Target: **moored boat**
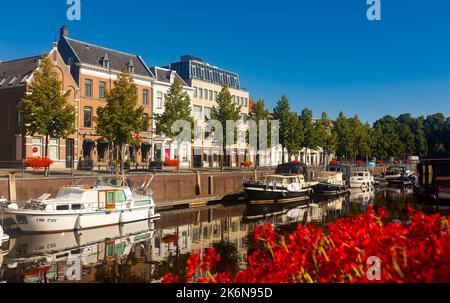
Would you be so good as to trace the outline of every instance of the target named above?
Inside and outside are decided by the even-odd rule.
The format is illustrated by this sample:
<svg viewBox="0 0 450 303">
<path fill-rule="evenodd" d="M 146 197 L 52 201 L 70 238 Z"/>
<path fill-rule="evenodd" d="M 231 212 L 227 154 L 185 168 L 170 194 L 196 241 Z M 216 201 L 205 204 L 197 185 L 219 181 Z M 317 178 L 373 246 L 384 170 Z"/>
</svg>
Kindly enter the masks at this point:
<svg viewBox="0 0 450 303">
<path fill-rule="evenodd" d="M 0 224 L 0 254 L 2 254 L 4 252 L 8 251 L 8 247 L 9 237 L 8 235 L 4 233 L 2 226 Z"/>
<path fill-rule="evenodd" d="M 151 196 L 144 192 L 134 191 L 125 183 L 121 183 L 121 185 L 114 185 L 114 182 L 101 182 L 94 186 L 68 186 L 60 188 L 55 198 L 50 199 L 51 195 L 46 193 L 39 198 L 26 202 L 24 208 L 19 208 L 17 204 L 13 203 L 8 205 L 5 212 L 10 215 L 21 230 L 25 232 L 51 232 L 75 230 L 88 229 L 158 218 L 159 216 L 155 211 L 155 204 Z"/>
<path fill-rule="evenodd" d="M 314 193 L 315 195 L 324 196 L 334 196 L 344 194 L 348 191 L 344 181 L 342 172 L 337 172 L 324 171 L 317 173 L 314 180 L 320 182 L 315 186 Z"/>
<path fill-rule="evenodd" d="M 374 187 L 375 182 L 372 174 L 369 169 L 362 167 L 358 168 L 356 168 L 356 170 L 352 172 L 350 179 L 350 188 L 370 188 Z"/>
<path fill-rule="evenodd" d="M 389 167 L 384 175 L 384 177 L 387 183 L 395 185 L 411 185 L 415 184 L 416 180 L 416 176 L 414 172 L 412 170 L 405 166 L 401 166 L 397 165 L 399 166 L 393 166 Z"/>
<path fill-rule="evenodd" d="M 244 184 L 245 193 L 250 204 L 276 204 L 291 203 L 308 200 L 313 192 L 313 188 L 318 182 L 306 182 L 303 175 L 268 175 L 258 181 L 248 182 Z"/>
</svg>

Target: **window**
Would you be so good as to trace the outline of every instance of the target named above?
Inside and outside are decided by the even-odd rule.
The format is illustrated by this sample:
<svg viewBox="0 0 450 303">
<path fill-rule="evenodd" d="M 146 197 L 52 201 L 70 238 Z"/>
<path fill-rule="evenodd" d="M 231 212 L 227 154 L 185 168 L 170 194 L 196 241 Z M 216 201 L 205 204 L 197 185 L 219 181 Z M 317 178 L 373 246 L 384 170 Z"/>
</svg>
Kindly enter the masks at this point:
<svg viewBox="0 0 450 303">
<path fill-rule="evenodd" d="M 208 91 L 206 88 L 204 91 L 204 99 L 207 100 L 208 100 Z"/>
<path fill-rule="evenodd" d="M 243 99 L 245 100 L 244 106 L 247 107 L 248 107 L 248 98 Z"/>
<path fill-rule="evenodd" d="M 86 79 L 85 82 L 85 97 L 92 97 L 92 84 L 93 84 L 92 80 L 88 79 Z"/>
<path fill-rule="evenodd" d="M 87 128 L 92 128 L 92 107 L 85 107 L 84 110 L 84 127 Z"/>
<path fill-rule="evenodd" d="M 183 162 L 187 162 L 188 160 L 188 147 L 187 145 L 183 145 L 182 148 L 182 160 Z"/>
<path fill-rule="evenodd" d="M 203 89 L 201 88 L 199 88 L 198 94 L 198 98 L 201 99 L 203 99 Z"/>
<path fill-rule="evenodd" d="M 58 205 L 57 207 L 56 205 L 56 210 L 59 211 L 64 211 L 69 210 L 69 205 Z"/>
<path fill-rule="evenodd" d="M 156 103 L 157 109 L 162 109 L 163 97 L 163 96 L 162 92 L 158 91 L 156 95 Z"/>
<path fill-rule="evenodd" d="M 104 82 L 99 82 L 99 98 L 101 99 L 105 99 L 106 93 L 106 83 Z"/>
<path fill-rule="evenodd" d="M 213 92 L 211 89 L 209 92 L 209 100 L 212 101 L 213 101 Z"/>
<path fill-rule="evenodd" d="M 49 155 L 51 160 L 59 160 L 59 139 L 50 139 L 49 144 Z"/>
<path fill-rule="evenodd" d="M 236 101 L 236 96 L 233 95 L 232 98 L 232 102 L 235 103 Z"/>
<path fill-rule="evenodd" d="M 33 149 L 37 148 L 37 152 L 35 153 L 33 153 L 33 157 L 42 157 L 43 155 L 42 150 L 43 152 L 42 145 L 42 138 L 40 137 L 34 137 L 33 140 Z"/>
<path fill-rule="evenodd" d="M 200 106 L 194 106 L 194 119 L 197 120 L 202 120 L 202 107 Z"/>
<path fill-rule="evenodd" d="M 116 191 L 116 202 L 118 203 L 122 203 L 126 202 L 126 196 L 124 192 L 125 191 Z"/>
<path fill-rule="evenodd" d="M 81 204 L 73 204 L 71 207 L 72 210 L 81 210 L 82 206 L 81 208 Z"/>
<path fill-rule="evenodd" d="M 205 107 L 204 110 L 204 115 L 207 120 L 210 120 L 211 119 L 211 115 L 212 109 L 210 108 Z"/>
<path fill-rule="evenodd" d="M 197 87 L 193 87 L 194 89 L 194 98 L 197 98 L 197 91 L 198 91 Z"/>
<path fill-rule="evenodd" d="M 144 105 L 149 105 L 149 91 L 145 89 L 143 91 L 143 99 L 142 101 Z"/>
<path fill-rule="evenodd" d="M 214 101 L 217 101 L 218 93 L 216 90 L 214 93 Z"/>
</svg>

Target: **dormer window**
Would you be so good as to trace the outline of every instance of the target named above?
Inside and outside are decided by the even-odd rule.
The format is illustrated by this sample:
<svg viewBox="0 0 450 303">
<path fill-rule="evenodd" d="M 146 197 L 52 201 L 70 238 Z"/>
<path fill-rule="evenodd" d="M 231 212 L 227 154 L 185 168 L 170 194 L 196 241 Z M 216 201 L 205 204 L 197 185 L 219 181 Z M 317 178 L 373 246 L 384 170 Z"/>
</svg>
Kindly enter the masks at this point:
<svg viewBox="0 0 450 303">
<path fill-rule="evenodd" d="M 110 64 L 109 59 L 107 54 L 105 54 L 105 56 L 100 60 L 103 68 L 109 68 L 110 66 Z"/>
<path fill-rule="evenodd" d="M 9 85 L 12 85 L 15 81 L 17 77 L 13 77 L 9 83 Z"/>
<path fill-rule="evenodd" d="M 130 60 L 130 61 L 127 65 L 128 74 L 129 73 L 134 73 L 134 65 L 132 60 Z"/>
<path fill-rule="evenodd" d="M 0 80 L 0 86 L 2 86 L 6 80 L 6 78 L 4 78 Z"/>
</svg>

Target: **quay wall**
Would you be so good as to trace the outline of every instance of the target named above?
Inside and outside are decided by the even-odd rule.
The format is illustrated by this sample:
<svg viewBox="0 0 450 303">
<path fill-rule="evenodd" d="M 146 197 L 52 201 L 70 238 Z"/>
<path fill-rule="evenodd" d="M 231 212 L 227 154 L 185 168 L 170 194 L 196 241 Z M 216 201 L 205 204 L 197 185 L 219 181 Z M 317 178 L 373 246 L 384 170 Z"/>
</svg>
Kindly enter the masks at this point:
<svg viewBox="0 0 450 303">
<path fill-rule="evenodd" d="M 254 172 L 250 171 L 238 171 L 234 172 L 224 172 L 200 173 L 199 176 L 194 173 L 155 174 L 151 187 L 153 191 L 153 197 L 157 205 L 169 205 L 173 202 L 196 199 L 208 199 L 208 198 L 240 193 L 243 191 L 243 181 L 254 179 Z M 16 193 L 19 206 L 23 205 L 25 201 L 38 197 L 45 193 L 56 195 L 58 188 L 69 185 L 94 185 L 99 176 L 92 176 L 81 179 L 76 177 L 22 178 L 16 178 Z M 151 175 L 133 175 L 128 177 L 131 181 L 134 187 L 138 187 L 146 181 L 148 181 Z M 0 181 L 0 196 L 9 199 L 8 184 L 8 180 L 4 179 Z M 213 176 L 212 186 L 210 189 L 210 176 Z M 259 177 L 262 172 L 258 172 Z"/>
</svg>

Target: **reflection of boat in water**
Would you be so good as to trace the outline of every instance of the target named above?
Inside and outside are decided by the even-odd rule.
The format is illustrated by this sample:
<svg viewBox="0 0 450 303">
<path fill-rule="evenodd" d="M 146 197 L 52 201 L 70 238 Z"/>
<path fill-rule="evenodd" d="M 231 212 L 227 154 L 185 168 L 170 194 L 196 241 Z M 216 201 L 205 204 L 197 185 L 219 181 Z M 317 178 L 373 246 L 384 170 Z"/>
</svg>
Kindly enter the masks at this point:
<svg viewBox="0 0 450 303">
<path fill-rule="evenodd" d="M 284 207 L 277 207 L 277 205 L 248 205 L 244 219 L 247 221 L 259 221 L 265 219 L 269 219 L 277 226 L 286 226 L 292 224 L 306 224 L 312 222 L 325 222 L 325 218 L 327 214 L 341 212 L 346 201 L 346 196 L 340 196 L 334 199 L 325 200 L 318 202 L 312 202 L 307 205 L 300 203 L 289 204 Z"/>
<path fill-rule="evenodd" d="M 142 187 L 143 191 L 136 190 L 132 191 L 126 183 L 122 183 L 123 186 L 116 185 L 111 181 L 108 183 L 100 183 L 95 186 L 69 186 L 60 188 L 57 195 L 54 199 L 49 199 L 51 195 L 45 194 L 37 199 L 27 202 L 23 208 L 19 209 L 18 205 L 14 203 L 9 205 L 6 210 L 12 217 L 21 230 L 27 232 L 50 232 L 87 229 L 133 222 L 152 219 L 158 217 L 155 212 L 155 204 L 151 196 L 146 193 L 147 187 Z"/>
<path fill-rule="evenodd" d="M 375 191 L 374 188 L 365 188 L 361 189 L 351 189 L 350 192 L 350 200 L 351 202 L 367 204 L 371 202 L 375 195 Z"/>
<path fill-rule="evenodd" d="M 90 265 L 97 264 L 102 260 L 106 258 L 112 253 L 116 255 L 127 255 L 134 244 L 151 239 L 154 232 L 154 223 L 151 219 L 150 221 L 141 221 L 128 224 L 121 226 L 112 226 L 75 232 L 47 234 L 24 235 L 13 240 L 13 244 L 10 253 L 5 257 L 5 261 L 10 268 L 14 268 L 20 263 L 31 263 L 39 261 L 40 264 L 50 264 L 54 262 L 77 259 L 81 265 Z"/>
<path fill-rule="evenodd" d="M 248 221 L 260 220 L 265 218 L 269 218 L 274 216 L 283 214 L 287 212 L 292 209 L 300 207 L 305 207 L 305 202 L 301 201 L 287 204 L 247 204 L 246 213 L 245 211 L 244 219 Z"/>
</svg>

